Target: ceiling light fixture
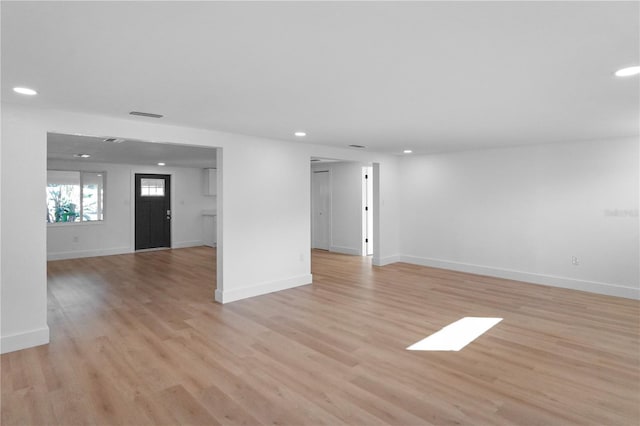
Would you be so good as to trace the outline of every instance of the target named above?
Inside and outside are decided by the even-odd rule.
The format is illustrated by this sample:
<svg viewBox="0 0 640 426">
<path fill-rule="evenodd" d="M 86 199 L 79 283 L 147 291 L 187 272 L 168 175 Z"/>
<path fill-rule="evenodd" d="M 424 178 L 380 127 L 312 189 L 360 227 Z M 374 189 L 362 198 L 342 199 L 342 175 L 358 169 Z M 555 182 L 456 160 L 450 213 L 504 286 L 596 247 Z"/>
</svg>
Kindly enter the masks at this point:
<svg viewBox="0 0 640 426">
<path fill-rule="evenodd" d="M 361 149 L 366 148 L 366 146 L 354 144 L 351 144 L 347 146 L 349 146 L 349 147 Z"/>
<path fill-rule="evenodd" d="M 84 158 L 82 159 L 90 158 L 91 156 L 90 154 L 82 153 L 76 153 L 78 154 L 74 154 L 73 157 L 78 158 Z"/>
<path fill-rule="evenodd" d="M 160 166 L 164 166 L 167 164 L 163 162 L 158 162 L 157 165 Z"/>
<path fill-rule="evenodd" d="M 636 75 L 640 74 L 640 66 L 630 66 L 632 67 L 627 67 L 619 70 L 615 72 L 615 76 L 620 77 L 624 77 Z"/>
<path fill-rule="evenodd" d="M 405 154 L 411 154 L 413 151 L 409 149 L 406 149 L 402 152 Z"/>
<path fill-rule="evenodd" d="M 37 95 L 37 91 L 34 90 L 29 88 L 23 87 L 15 87 L 13 88 L 14 92 L 25 95 L 34 96 L 32 95 Z"/>
<path fill-rule="evenodd" d="M 305 137 L 307 135 L 306 132 L 298 131 L 293 134 L 297 137 Z"/>
</svg>

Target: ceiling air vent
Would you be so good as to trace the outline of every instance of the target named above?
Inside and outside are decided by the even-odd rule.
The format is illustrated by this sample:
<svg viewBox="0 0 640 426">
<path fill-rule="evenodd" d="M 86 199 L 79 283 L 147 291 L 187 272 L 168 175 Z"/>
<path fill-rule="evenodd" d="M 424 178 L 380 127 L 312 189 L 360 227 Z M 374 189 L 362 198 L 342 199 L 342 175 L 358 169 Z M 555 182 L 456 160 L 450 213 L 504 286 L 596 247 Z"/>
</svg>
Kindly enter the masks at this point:
<svg viewBox="0 0 640 426">
<path fill-rule="evenodd" d="M 161 118 L 164 116 L 159 114 L 150 113 L 135 111 L 131 111 L 129 114 L 131 115 L 147 117 L 154 118 Z"/>
<path fill-rule="evenodd" d="M 104 142 L 113 143 L 121 143 L 125 141 L 125 139 L 117 138 L 108 138 L 104 139 Z"/>
<path fill-rule="evenodd" d="M 366 146 L 354 144 L 351 144 L 347 146 L 349 146 L 349 147 L 361 149 L 366 148 Z"/>
<path fill-rule="evenodd" d="M 318 162 L 322 160 L 318 159 L 312 159 L 309 161 L 314 162 Z"/>
</svg>

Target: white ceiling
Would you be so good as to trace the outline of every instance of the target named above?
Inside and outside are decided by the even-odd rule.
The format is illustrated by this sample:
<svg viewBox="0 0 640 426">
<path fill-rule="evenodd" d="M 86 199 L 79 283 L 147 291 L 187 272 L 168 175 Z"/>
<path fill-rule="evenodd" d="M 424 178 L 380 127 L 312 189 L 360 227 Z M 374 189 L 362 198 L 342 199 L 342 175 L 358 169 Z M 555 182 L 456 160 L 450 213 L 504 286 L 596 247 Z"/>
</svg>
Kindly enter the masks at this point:
<svg viewBox="0 0 640 426">
<path fill-rule="evenodd" d="M 615 78 L 612 73 L 619 68 L 640 63 L 639 2 L 140 2 L 2 2 L 2 101 L 125 117 L 133 110 L 164 114 L 164 122 L 295 141 L 293 131 L 304 130 L 309 134 L 303 141 L 338 146 L 361 144 L 378 151 L 399 152 L 408 147 L 419 153 L 486 147 L 638 135 L 639 77 Z M 11 92 L 13 86 L 28 86 L 40 91 L 37 97 L 24 97 Z"/>
<path fill-rule="evenodd" d="M 100 137 L 79 135 L 70 135 L 54 133 L 47 133 L 47 158 L 51 160 L 59 160 L 85 162 L 125 164 L 156 166 L 158 162 L 163 162 L 170 167 L 216 168 L 216 149 L 212 148 L 160 143 L 151 143 L 135 140 L 127 139 L 120 143 L 105 142 L 106 138 L 111 136 Z M 84 159 L 74 157 L 74 154 L 90 154 L 90 158 Z"/>
</svg>

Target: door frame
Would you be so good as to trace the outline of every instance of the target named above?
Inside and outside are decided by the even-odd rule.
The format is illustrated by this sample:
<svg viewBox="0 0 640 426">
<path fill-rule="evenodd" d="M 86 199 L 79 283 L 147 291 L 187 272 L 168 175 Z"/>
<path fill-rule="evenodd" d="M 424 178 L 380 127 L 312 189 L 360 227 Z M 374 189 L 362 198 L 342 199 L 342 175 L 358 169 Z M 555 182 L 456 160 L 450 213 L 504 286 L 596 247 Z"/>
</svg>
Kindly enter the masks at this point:
<svg viewBox="0 0 640 426">
<path fill-rule="evenodd" d="M 374 226 L 373 221 L 374 206 L 373 199 L 373 165 L 362 165 L 362 217 L 361 221 L 362 227 L 361 241 L 362 240 L 361 256 L 369 256 L 373 255 L 374 238 L 373 231 Z"/>
<path fill-rule="evenodd" d="M 310 217 L 311 221 L 310 225 L 310 243 L 311 249 L 314 249 L 314 188 L 313 190 L 314 182 L 314 175 L 317 173 L 327 173 L 329 178 L 329 212 L 327 222 L 328 220 L 328 244 L 327 251 L 331 251 L 332 243 L 332 194 L 333 180 L 331 168 L 314 170 L 312 167 L 310 177 Z"/>
<path fill-rule="evenodd" d="M 166 175 L 170 176 L 170 187 L 171 195 L 170 204 L 172 215 L 170 226 L 171 227 L 170 238 L 170 243 L 169 247 L 149 250 L 156 250 L 169 249 L 173 247 L 173 239 L 174 237 L 173 226 L 175 207 L 175 179 L 174 172 L 169 170 L 158 170 L 158 168 L 138 169 L 133 169 L 132 167 L 130 174 L 130 197 L 128 201 L 129 205 L 130 225 L 130 244 L 129 251 L 132 253 L 136 253 L 135 244 L 135 198 L 136 194 L 135 187 L 135 180 L 136 174 L 149 174 Z"/>
</svg>

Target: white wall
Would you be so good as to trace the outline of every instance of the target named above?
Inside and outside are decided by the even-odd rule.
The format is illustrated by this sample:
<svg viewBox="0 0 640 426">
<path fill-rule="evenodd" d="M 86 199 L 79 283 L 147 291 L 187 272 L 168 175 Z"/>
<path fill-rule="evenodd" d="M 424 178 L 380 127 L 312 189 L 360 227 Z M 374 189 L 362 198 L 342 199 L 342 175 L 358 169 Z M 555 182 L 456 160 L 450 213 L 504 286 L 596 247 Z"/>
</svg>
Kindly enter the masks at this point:
<svg viewBox="0 0 640 426">
<path fill-rule="evenodd" d="M 400 161 L 397 157 L 382 163 L 373 163 L 373 197 L 374 201 L 373 220 L 374 224 L 373 229 L 374 252 L 372 263 L 377 266 L 383 266 L 400 260 L 400 249 L 399 230 L 400 210 L 398 189 L 401 184 L 399 180 L 400 168 Z"/>
<path fill-rule="evenodd" d="M 410 157 L 401 159 L 400 190 L 400 230 L 402 260 L 415 263 L 628 297 L 639 298 L 639 225 L 638 216 L 639 190 L 638 140 L 602 141 L 554 144 Z M 576 256 L 581 264 L 572 266 L 572 256 Z"/>
<path fill-rule="evenodd" d="M 0 119 L 0 207 L 1 207 L 2 195 L 2 175 L 3 177 L 2 168 L 2 139 L 4 135 L 4 131 L 2 129 L 2 123 Z M 2 306 L 2 275 L 2 263 L 1 244 L 0 247 L 0 310 Z M 2 207 L 0 210 L 0 242 L 3 241 L 2 228 Z M 0 337 L 0 354 L 3 353 L 2 343 L 2 339 Z M 0 332 L 2 329 L 2 316 L 0 313 Z M 0 103 L 0 117 L 2 117 L 2 106 Z"/>
<path fill-rule="evenodd" d="M 331 238 L 329 250 L 335 252 L 354 255 L 362 255 L 362 170 L 363 164 L 352 162 L 332 162 L 330 163 L 312 164 L 312 170 L 329 170 L 331 178 Z"/>
<path fill-rule="evenodd" d="M 245 138 L 242 144 L 238 143 L 235 149 L 224 149 L 222 215 L 217 216 L 224 224 L 222 241 L 225 259 L 232 255 L 236 261 L 225 263 L 223 289 L 216 290 L 216 300 L 227 302 L 262 293 L 279 290 L 311 282 L 309 249 L 310 245 L 310 216 L 309 159 L 304 149 L 297 149 L 291 144 L 283 142 L 266 143 L 262 140 Z"/>
<path fill-rule="evenodd" d="M 215 299 L 226 302 L 304 284 L 311 283 L 309 251 L 310 243 L 310 157 L 315 156 L 385 164 L 396 160 L 391 156 L 354 150 L 333 148 L 297 142 L 283 142 L 198 129 L 167 125 L 145 119 L 117 118 L 64 111 L 29 108 L 3 104 L 2 125 L 1 201 L 2 238 L 0 252 L 2 267 L 1 283 L 2 351 L 7 352 L 48 342 L 46 275 L 46 224 L 42 219 L 43 200 L 46 181 L 46 160 L 47 132 L 93 135 L 108 135 L 150 141 L 157 141 L 223 148 L 218 153 L 218 287 Z M 382 219 L 381 227 L 386 229 L 389 216 Z"/>
<path fill-rule="evenodd" d="M 203 244 L 203 221 L 202 210 L 215 208 L 215 198 L 203 196 L 203 169 L 189 168 L 91 163 L 79 161 L 60 161 L 48 160 L 48 168 L 54 170 L 77 170 L 99 172 L 106 172 L 105 193 L 105 220 L 101 222 L 94 222 L 63 224 L 51 224 L 47 226 L 47 258 L 50 260 L 127 253 L 134 251 L 134 215 L 133 178 L 135 173 L 154 173 L 171 175 L 172 194 L 172 220 L 171 241 L 174 248 L 197 246 Z"/>
</svg>

